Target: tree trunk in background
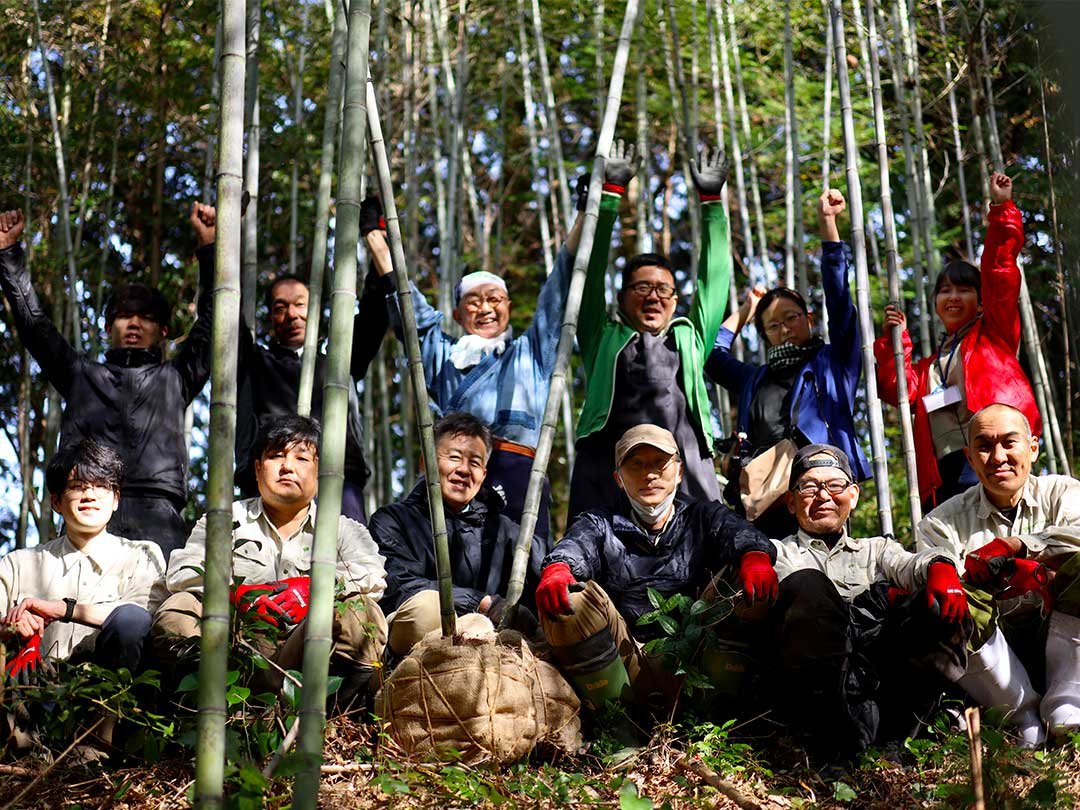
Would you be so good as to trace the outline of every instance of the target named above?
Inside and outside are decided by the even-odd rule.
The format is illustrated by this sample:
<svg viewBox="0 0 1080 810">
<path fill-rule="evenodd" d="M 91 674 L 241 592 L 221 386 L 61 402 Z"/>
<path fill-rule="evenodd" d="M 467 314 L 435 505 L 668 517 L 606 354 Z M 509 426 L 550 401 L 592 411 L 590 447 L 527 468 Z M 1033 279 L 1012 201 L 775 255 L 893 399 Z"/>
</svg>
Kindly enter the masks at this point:
<svg viewBox="0 0 1080 810">
<path fill-rule="evenodd" d="M 968 261 L 973 261 L 975 255 L 970 211 L 964 167 L 964 152 L 961 139 L 958 109 L 955 90 L 955 79 L 952 56 L 948 55 L 945 60 L 945 73 L 944 78 L 947 89 L 950 117 L 950 123 L 956 161 L 957 179 L 964 230 L 966 254 Z M 941 0 L 935 0 L 939 29 L 944 43 L 947 34 Z"/>
<path fill-rule="evenodd" d="M 446 157 L 442 135 L 443 128 L 440 124 L 442 117 L 439 101 L 438 64 L 435 53 L 435 29 L 438 24 L 432 0 L 423 0 L 423 9 L 420 15 L 424 26 L 424 37 L 425 59 L 427 65 L 429 110 L 427 118 L 432 122 L 432 159 L 434 183 L 436 191 L 436 215 L 440 252 L 447 248 L 446 238 L 449 218 L 446 184 L 440 167 Z M 441 278 L 438 286 L 437 307 L 444 316 L 449 331 L 453 334 L 454 328 L 450 319 L 453 308 L 452 289 L 448 289 L 446 283 Z M 443 261 L 440 256 L 440 270 Z"/>
<path fill-rule="evenodd" d="M 528 138 L 533 176 L 532 185 L 535 189 L 537 217 L 541 239 L 541 251 L 545 269 L 545 275 L 551 275 L 553 264 L 552 241 L 546 207 L 546 196 L 542 190 L 541 179 L 542 174 L 539 141 L 534 116 L 536 109 L 531 78 L 532 69 L 530 63 L 529 45 L 526 33 L 525 20 L 525 9 L 523 0 L 517 0 L 518 16 L 519 49 L 518 58 L 522 71 L 522 82 L 526 129 Z"/>
<path fill-rule="evenodd" d="M 550 158 L 555 170 L 554 176 L 549 175 L 549 183 L 555 183 L 560 215 L 556 231 L 561 241 L 570 227 L 573 217 L 573 210 L 561 142 L 561 125 L 552 85 L 543 30 L 539 0 L 531 0 L 531 14 L 539 64 L 544 111 L 541 120 L 549 141 Z M 602 71 L 602 54 L 598 48 L 597 56 L 598 70 Z M 599 11 L 602 35 L 603 7 L 601 2 Z"/>
<path fill-rule="evenodd" d="M 650 191 L 649 173 L 651 166 L 651 153 L 648 134 L 648 92 L 645 71 L 638 71 L 636 89 L 635 123 L 636 127 L 636 149 L 641 158 L 637 177 L 639 198 L 636 208 L 637 233 L 636 238 L 636 249 L 639 254 L 653 251 L 652 222 L 652 197 Z"/>
<path fill-rule="evenodd" d="M 298 266 L 297 250 L 298 246 L 299 169 L 302 162 L 306 165 L 306 154 L 304 124 L 303 92 L 308 24 L 308 4 L 301 4 L 301 26 L 296 70 L 294 78 L 293 123 L 298 134 L 296 152 L 292 161 L 290 181 L 290 188 L 288 262 L 289 274 L 296 275 Z"/>
<path fill-rule="evenodd" d="M 203 204 L 211 204 L 214 190 L 214 153 L 216 145 L 216 139 L 208 116 L 206 135 L 206 146 L 203 179 L 200 200 Z M 220 85 L 219 65 L 222 43 L 222 23 L 221 0 L 218 0 L 218 19 L 215 29 L 214 51 L 213 66 L 211 72 L 211 99 L 213 108 L 217 109 L 219 105 Z"/>
<path fill-rule="evenodd" d="M 95 148 L 101 95 L 105 84 L 104 68 L 106 47 L 112 10 L 111 0 L 106 0 L 101 36 L 97 43 L 97 59 L 96 70 L 98 78 L 92 99 L 82 176 L 82 181 L 77 218 L 77 226 L 73 244 L 76 253 L 81 250 L 85 222 L 89 208 L 89 197 L 91 170 Z M 96 330 L 90 328 L 91 333 Z"/>
<path fill-rule="evenodd" d="M 247 149 L 244 170 L 244 191 L 250 195 L 247 211 L 243 223 L 242 310 L 248 328 L 254 337 L 256 330 L 256 309 L 258 274 L 259 159 L 259 148 L 261 139 L 259 85 L 259 53 L 262 15 L 261 0 L 247 0 L 246 75 L 245 101 L 246 145 Z"/>
<path fill-rule="evenodd" d="M 804 299 L 809 297 L 802 227 L 802 194 L 798 155 L 799 149 L 795 99 L 791 18 L 791 0 L 785 0 L 784 54 L 785 72 L 785 166 L 786 171 L 785 196 L 785 205 L 787 213 L 785 243 L 785 265 L 786 285 L 793 290 L 797 288 Z"/>
</svg>

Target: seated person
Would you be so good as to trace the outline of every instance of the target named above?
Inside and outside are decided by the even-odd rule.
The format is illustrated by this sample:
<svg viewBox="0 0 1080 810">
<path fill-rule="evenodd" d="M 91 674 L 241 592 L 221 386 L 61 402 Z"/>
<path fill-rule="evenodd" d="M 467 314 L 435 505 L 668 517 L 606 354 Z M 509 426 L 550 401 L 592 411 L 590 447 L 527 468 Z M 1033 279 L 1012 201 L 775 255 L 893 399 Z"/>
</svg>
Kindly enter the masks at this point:
<svg viewBox="0 0 1080 810">
<path fill-rule="evenodd" d="M 1024 242 L 1022 214 L 1013 201 L 1013 181 L 1003 173 L 994 173 L 990 185 L 991 197 L 981 271 L 967 262 L 953 261 L 937 277 L 933 293 L 934 306 L 944 330 L 936 353 L 911 364 L 911 343 L 902 309 L 889 305 L 885 313 L 885 329 L 901 328 L 909 395 L 913 413 L 915 450 L 919 461 L 919 490 L 927 510 L 972 487 L 978 480 L 964 453 L 971 414 L 995 402 L 1011 403 L 1023 412 L 1037 436 L 1040 431 L 1040 419 L 1031 385 L 1017 358 L 1021 332 L 1018 300 L 1021 287 L 1021 273 L 1016 261 Z M 896 368 L 889 333 L 875 340 L 879 394 L 884 399 L 896 405 Z"/>
<path fill-rule="evenodd" d="M 479 419 L 468 412 L 446 414 L 435 426 L 435 439 L 452 574 L 455 612 L 459 615 L 478 613 L 488 616 L 496 626 L 501 620 L 519 526 L 507 515 L 502 497 L 486 484 L 486 465 L 492 444 L 491 430 Z M 429 632 L 442 626 L 426 480 L 422 477 L 404 499 L 374 512 L 369 527 L 386 559 L 388 583 L 383 605 L 389 613 L 389 652 L 401 658 Z M 532 594 L 548 545 L 539 536 L 533 539 L 526 592 Z M 530 631 L 527 609 L 531 599 L 518 608 L 518 628 Z"/>
<path fill-rule="evenodd" d="M 858 502 L 860 491 L 846 454 L 838 448 L 817 443 L 800 449 L 794 458 L 786 504 L 798 522 L 798 532 L 777 542 L 776 570 L 780 580 L 779 597 L 770 617 L 772 630 L 764 659 L 775 658 L 767 667 L 786 720 L 792 723 L 811 749 L 828 757 L 858 754 L 872 744 L 910 736 L 946 687 L 964 672 L 966 642 L 971 626 L 965 595 L 951 555 L 941 549 L 908 552 L 896 540 L 884 537 L 854 538 L 847 533 L 847 520 Z"/>
<path fill-rule="evenodd" d="M 605 163 L 604 192 L 578 320 L 577 336 L 586 375 L 586 393 L 577 427 L 576 455 L 572 478 L 569 511 L 570 520 L 588 509 L 603 507 L 613 512 L 620 510 L 625 501 L 610 474 L 615 445 L 628 429 L 639 424 L 653 424 L 673 433 L 681 447 L 685 473 L 679 486 L 683 494 L 696 500 L 719 500 L 721 494 L 713 460 L 710 398 L 701 369 L 726 309 L 731 267 L 729 228 L 721 197 L 729 169 L 719 151 L 705 158 L 700 168 L 691 160 L 693 184 L 699 197 L 702 216 L 702 241 L 696 291 L 685 315 L 675 316 L 679 296 L 674 270 L 668 258 L 653 252 L 632 257 L 623 268 L 617 315 L 609 316 L 605 290 L 612 229 L 618 217 L 620 196 L 637 169 L 632 145 L 624 150 L 621 140 Z"/>
<path fill-rule="evenodd" d="M 674 434 L 653 424 L 642 424 L 628 429 L 616 444 L 614 480 L 624 495 L 620 509 L 595 508 L 579 515 L 563 538 L 545 558 L 536 597 L 541 623 L 555 662 L 590 710 L 632 696 L 638 705 L 673 704 L 680 682 L 663 667 L 660 660 L 643 652 L 642 643 L 658 634 L 655 625 L 638 626 L 638 620 L 653 609 L 647 590 L 654 587 L 665 598 L 677 593 L 695 595 L 707 587 L 714 575 L 729 565 L 737 571 L 747 602 L 775 600 L 778 580 L 772 564 L 776 550 L 763 534 L 719 502 L 685 498 L 679 491 L 684 465 Z"/>
<path fill-rule="evenodd" d="M 820 197 L 818 209 L 822 244 L 821 269 L 824 301 L 828 314 L 829 344 L 813 333 L 814 320 L 804 299 L 796 291 L 781 287 L 765 292 L 762 287 L 752 290 L 739 310 L 723 321 L 705 368 L 708 378 L 723 386 L 739 400 L 736 433 L 745 436 L 733 456 L 744 463 L 758 456 L 786 438 L 801 446 L 811 443 L 828 443 L 845 450 L 857 481 L 869 478 L 871 471 L 854 427 L 853 412 L 862 366 L 860 328 L 857 314 L 851 299 L 848 262 L 836 221 L 847 205 L 838 189 L 829 189 Z M 751 319 L 766 347 L 766 365 L 755 366 L 732 357 L 732 342 Z M 756 522 L 771 537 L 783 537 L 798 529 L 780 497 Z M 739 466 L 727 471 L 730 483 L 725 496 L 738 509 L 743 509 L 739 486 Z"/>
<path fill-rule="evenodd" d="M 34 668 L 43 656 L 61 660 L 87 660 L 111 670 L 125 668 L 132 672 L 139 669 L 159 590 L 153 587 L 164 576 L 165 564 L 160 548 L 152 542 L 131 540 L 111 534 L 106 527 L 118 506 L 124 463 L 116 452 L 88 438 L 60 449 L 50 462 L 45 475 L 52 508 L 64 518 L 64 534 L 32 548 L 14 550 L 0 560 L 0 610 L 5 611 L 4 629 L 22 642 L 22 650 L 9 665 L 9 673 Z"/>
<path fill-rule="evenodd" d="M 570 230 L 553 269 L 541 287 L 531 325 L 516 338 L 510 325 L 512 301 L 504 278 L 483 270 L 464 275 L 455 287 L 453 319 L 465 333 L 458 339 L 443 331 L 443 317 L 412 284 L 411 293 L 431 407 L 439 416 L 456 411 L 468 411 L 490 427 L 493 435 L 490 456 L 486 461 L 487 485 L 503 493 L 508 518 L 520 522 L 552 376 L 577 245 L 584 217 L 579 216 Z M 368 197 L 361 208 L 361 229 L 375 269 L 382 278 L 391 323 L 399 339 L 403 338 L 390 253 L 379 198 Z M 544 539 L 550 535 L 550 487 L 545 479 L 535 530 Z"/>
<path fill-rule="evenodd" d="M 278 635 L 279 646 L 267 655 L 281 670 L 302 668 L 305 618 L 309 601 L 311 556 L 315 528 L 320 428 L 316 420 L 298 416 L 279 416 L 264 424 L 256 444 L 255 474 L 260 496 L 233 503 L 233 578 L 241 583 L 234 591 L 233 602 L 242 609 L 256 612 L 286 631 Z M 364 525 L 341 515 L 338 528 L 337 563 L 338 595 L 335 602 L 331 672 L 345 678 L 336 698 L 341 706 L 366 690 L 386 641 L 386 621 L 377 603 L 386 587 L 383 559 Z M 199 638 L 206 538 L 206 516 L 198 521 L 186 545 L 171 556 L 165 579 L 170 594 L 154 617 L 152 636 L 155 649 L 163 661 L 175 661 L 185 640 Z M 269 689 L 281 687 L 278 668 L 265 669 Z"/>
<path fill-rule="evenodd" d="M 1080 482 L 1063 475 L 1031 476 L 1039 445 L 1024 411 L 1010 405 L 993 404 L 980 409 L 970 420 L 967 458 L 980 482 L 931 511 L 917 527 L 918 547 L 944 551 L 962 564 L 977 625 L 966 672 L 959 684 L 982 706 L 1003 708 L 1025 745 L 1038 745 L 1045 737 L 1044 723 L 1056 734 L 1080 728 L 1080 587 L 1075 584 L 1080 563 Z M 1037 640 L 1046 668 L 1046 693 L 1040 698 L 1014 648 L 1014 643 Z M 1031 604 L 1012 600 L 1029 590 L 1041 594 L 1044 616 L 1041 620 Z M 1012 628 L 1020 628 L 1032 614 L 1043 628 L 1023 629 L 1022 638 L 1009 638 Z M 984 589 L 995 591 L 1003 584 L 1007 586 L 992 603 Z"/>
<path fill-rule="evenodd" d="M 104 309 L 110 344 L 101 363 L 80 354 L 56 328 L 33 289 L 19 241 L 24 225 L 21 211 L 0 212 L 0 284 L 10 306 L 18 334 L 48 380 L 65 400 L 61 424 L 60 447 L 68 447 L 87 437 L 118 452 L 125 463 L 125 476 L 120 488 L 123 496 L 108 528 L 115 535 L 158 543 L 165 557 L 184 542 L 188 529 L 182 514 L 187 498 L 188 449 L 185 439 L 185 410 L 202 389 L 210 374 L 211 307 L 215 257 L 216 213 L 213 207 L 194 203 L 190 218 L 198 246 L 200 296 L 194 325 L 174 357 L 165 361 L 166 340 L 170 330 L 171 307 L 160 291 L 137 283 L 115 289 Z"/>
</svg>

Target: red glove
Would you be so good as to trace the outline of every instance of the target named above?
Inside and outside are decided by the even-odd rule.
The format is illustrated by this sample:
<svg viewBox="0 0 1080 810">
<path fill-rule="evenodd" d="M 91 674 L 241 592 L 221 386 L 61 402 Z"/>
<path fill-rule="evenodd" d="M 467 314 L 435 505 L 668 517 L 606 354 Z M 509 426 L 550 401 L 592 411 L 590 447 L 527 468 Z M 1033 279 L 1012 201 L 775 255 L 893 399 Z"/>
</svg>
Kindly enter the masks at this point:
<svg viewBox="0 0 1080 810">
<path fill-rule="evenodd" d="M 303 576 L 285 579 L 276 583 L 276 591 L 271 595 L 260 597 L 259 601 L 264 599 L 273 605 L 275 609 L 286 617 L 291 624 L 297 624 L 305 618 L 309 610 L 310 598 L 310 577 Z"/>
<path fill-rule="evenodd" d="M 271 624 L 278 625 L 275 616 L 280 612 L 273 609 L 267 599 L 268 595 L 274 593 L 278 582 L 237 585 L 232 590 L 230 600 L 233 606 L 239 610 L 246 612 L 253 612 Z"/>
<path fill-rule="evenodd" d="M 970 584 L 980 587 L 985 587 L 993 584 L 1002 574 L 1007 561 L 1013 558 L 1014 553 L 1008 544 L 1003 539 L 997 538 L 965 556 L 965 578 Z"/>
<path fill-rule="evenodd" d="M 1025 559 L 1013 559 L 1014 572 L 1007 576 L 1004 581 L 1006 587 L 998 595 L 997 599 L 1009 599 L 1016 598 L 1030 592 L 1038 594 L 1042 598 L 1043 604 L 1043 615 L 1048 615 L 1053 607 L 1053 597 L 1050 590 L 1050 575 L 1048 569 L 1043 565 L 1034 561 Z"/>
<path fill-rule="evenodd" d="M 575 578 L 568 565 L 562 561 L 551 564 L 544 568 L 535 595 L 536 606 L 540 612 L 552 616 L 573 614 L 569 596 L 569 586 L 576 582 Z"/>
<path fill-rule="evenodd" d="M 15 679 L 24 672 L 28 674 L 35 672 L 42 660 L 40 649 L 41 645 L 41 637 L 38 633 L 29 638 L 17 655 L 7 664 L 6 673 L 10 678 Z"/>
<path fill-rule="evenodd" d="M 777 600 L 779 584 L 777 575 L 768 554 L 760 551 L 751 551 L 744 554 L 741 558 L 738 575 L 746 600 L 752 604 L 757 601 L 767 601 L 771 604 Z"/>
<path fill-rule="evenodd" d="M 929 566 L 926 585 L 927 600 L 929 609 L 938 612 L 945 621 L 955 623 L 961 621 L 969 615 L 967 599 L 954 565 L 948 562 L 936 561 Z"/>
</svg>

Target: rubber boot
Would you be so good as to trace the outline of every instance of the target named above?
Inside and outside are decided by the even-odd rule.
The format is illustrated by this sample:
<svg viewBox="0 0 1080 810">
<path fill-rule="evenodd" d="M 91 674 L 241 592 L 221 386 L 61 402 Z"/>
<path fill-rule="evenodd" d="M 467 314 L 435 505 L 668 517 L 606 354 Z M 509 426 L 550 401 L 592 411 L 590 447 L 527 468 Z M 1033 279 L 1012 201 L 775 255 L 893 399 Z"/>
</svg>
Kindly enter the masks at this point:
<svg viewBox="0 0 1080 810">
<path fill-rule="evenodd" d="M 338 674 L 342 677 L 342 682 L 338 689 L 327 698 L 327 715 L 340 715 L 372 708 L 371 703 L 374 693 L 373 684 L 377 690 L 378 684 L 374 665 L 350 663 L 347 667 L 341 667 L 337 673 L 331 668 L 331 674 Z"/>
<path fill-rule="evenodd" d="M 1080 618 L 1056 610 L 1051 613 L 1045 650 L 1046 668 L 1046 692 L 1041 703 L 1040 712 L 1051 733 L 1062 733 L 1080 728 Z"/>
<path fill-rule="evenodd" d="M 966 672 L 957 683 L 985 708 L 1000 709 L 1008 722 L 1015 727 L 1022 747 L 1033 748 L 1045 742 L 1046 732 L 1038 712 L 1040 696 L 1035 690 L 1023 665 L 1009 646 L 1001 630 L 997 628 L 986 642 L 977 650 L 969 654 Z"/>
</svg>

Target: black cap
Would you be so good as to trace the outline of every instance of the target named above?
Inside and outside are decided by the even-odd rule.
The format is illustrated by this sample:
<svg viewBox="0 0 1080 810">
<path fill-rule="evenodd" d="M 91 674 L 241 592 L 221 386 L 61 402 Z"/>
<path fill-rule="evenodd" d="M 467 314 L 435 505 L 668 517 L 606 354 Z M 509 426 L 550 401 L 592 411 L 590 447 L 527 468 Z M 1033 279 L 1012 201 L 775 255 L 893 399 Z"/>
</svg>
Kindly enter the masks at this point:
<svg viewBox="0 0 1080 810">
<path fill-rule="evenodd" d="M 138 315 L 152 319 L 161 326 L 168 327 L 171 316 L 171 305 L 161 292 L 143 284 L 135 283 L 117 289 L 110 298 L 105 308 L 105 319 L 107 324 L 112 323 L 117 316 Z"/>
<path fill-rule="evenodd" d="M 803 474 L 814 468 L 832 468 L 837 469 L 844 473 L 850 481 L 855 482 L 847 454 L 842 450 L 834 446 L 826 444 L 811 444 L 798 450 L 795 455 L 789 479 L 789 489 L 793 489 Z"/>
</svg>

